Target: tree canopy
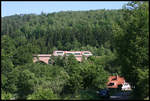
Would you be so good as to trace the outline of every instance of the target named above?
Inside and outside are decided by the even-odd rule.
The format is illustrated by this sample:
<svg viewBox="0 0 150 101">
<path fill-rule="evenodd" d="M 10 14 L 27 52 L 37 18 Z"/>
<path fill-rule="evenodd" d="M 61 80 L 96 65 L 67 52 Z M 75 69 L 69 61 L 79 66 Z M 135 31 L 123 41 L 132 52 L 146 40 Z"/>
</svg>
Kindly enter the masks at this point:
<svg viewBox="0 0 150 101">
<path fill-rule="evenodd" d="M 41 13 L 40 15 L 32 14 L 28 14 L 14 15 L 0 18 L 2 22 L 1 41 L 1 81 L 2 85 L 1 88 L 2 94 L 1 98 L 4 100 L 11 99 L 31 99 L 35 100 L 68 99 L 93 99 L 97 96 L 91 98 L 83 96 L 82 93 L 86 94 L 88 90 L 94 91 L 106 88 L 106 84 L 110 75 L 117 74 L 124 77 L 126 81 L 130 83 L 133 87 L 134 98 L 143 99 L 149 96 L 149 61 L 148 54 L 149 46 L 148 48 L 149 36 L 149 6 L 147 1 L 133 1 L 123 6 L 122 9 L 114 10 L 109 10 L 103 9 L 99 10 L 79 11 L 63 11 L 56 13 L 47 13 L 49 14 Z M 94 55 L 85 60 L 84 57 L 82 62 L 78 62 L 73 55 L 61 57 L 52 56 L 48 64 L 37 63 L 33 63 L 33 54 L 51 54 L 56 50 L 79 51 L 90 51 Z"/>
</svg>

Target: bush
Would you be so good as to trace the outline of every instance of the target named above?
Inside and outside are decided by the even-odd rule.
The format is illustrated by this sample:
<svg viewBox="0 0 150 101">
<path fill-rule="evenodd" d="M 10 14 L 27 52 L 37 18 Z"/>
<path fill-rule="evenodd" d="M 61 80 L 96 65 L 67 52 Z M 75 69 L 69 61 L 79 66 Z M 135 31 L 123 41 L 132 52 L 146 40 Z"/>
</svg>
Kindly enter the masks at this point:
<svg viewBox="0 0 150 101">
<path fill-rule="evenodd" d="M 28 95 L 27 99 L 30 100 L 53 100 L 58 98 L 56 96 L 51 89 L 46 89 L 48 88 L 45 89 L 41 87 L 39 87 L 33 94 L 29 95 Z"/>
<path fill-rule="evenodd" d="M 10 93 L 6 92 L 2 90 L 2 92 L 1 99 L 4 100 L 12 100 L 10 99 L 14 96 Z"/>
</svg>

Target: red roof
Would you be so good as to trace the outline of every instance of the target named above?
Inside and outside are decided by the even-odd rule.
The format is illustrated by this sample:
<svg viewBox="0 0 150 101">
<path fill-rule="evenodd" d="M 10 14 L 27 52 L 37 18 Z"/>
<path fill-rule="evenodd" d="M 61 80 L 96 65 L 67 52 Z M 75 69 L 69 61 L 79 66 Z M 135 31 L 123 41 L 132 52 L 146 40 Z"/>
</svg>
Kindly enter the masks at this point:
<svg viewBox="0 0 150 101">
<path fill-rule="evenodd" d="M 111 76 L 107 79 L 109 80 L 107 84 L 107 88 L 118 88 L 118 85 L 122 85 L 125 81 L 126 80 L 122 77 L 118 76 Z M 114 85 L 111 85 L 112 82 Z"/>
</svg>

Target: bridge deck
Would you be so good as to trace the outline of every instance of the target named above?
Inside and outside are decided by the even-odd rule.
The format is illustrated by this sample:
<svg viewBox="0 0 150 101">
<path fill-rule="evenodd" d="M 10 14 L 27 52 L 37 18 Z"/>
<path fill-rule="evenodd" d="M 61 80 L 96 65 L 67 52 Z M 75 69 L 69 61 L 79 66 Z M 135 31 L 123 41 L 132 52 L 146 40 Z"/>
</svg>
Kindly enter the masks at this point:
<svg viewBox="0 0 150 101">
<path fill-rule="evenodd" d="M 48 57 L 52 55 L 50 54 L 40 54 L 36 55 L 32 55 L 35 57 L 38 56 L 43 57 L 47 57 L 48 55 Z"/>
</svg>

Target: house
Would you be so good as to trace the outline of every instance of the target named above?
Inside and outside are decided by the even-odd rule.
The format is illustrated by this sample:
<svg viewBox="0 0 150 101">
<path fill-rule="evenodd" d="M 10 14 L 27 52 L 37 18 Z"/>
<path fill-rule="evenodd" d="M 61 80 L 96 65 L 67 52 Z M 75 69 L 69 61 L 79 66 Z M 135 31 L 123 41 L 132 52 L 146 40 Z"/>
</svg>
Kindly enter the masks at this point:
<svg viewBox="0 0 150 101">
<path fill-rule="evenodd" d="M 118 88 L 118 85 L 123 85 L 125 83 L 125 79 L 124 78 L 117 75 L 118 76 L 111 76 L 107 79 L 109 80 L 107 84 L 107 88 Z"/>
</svg>

